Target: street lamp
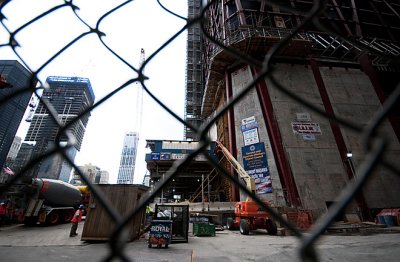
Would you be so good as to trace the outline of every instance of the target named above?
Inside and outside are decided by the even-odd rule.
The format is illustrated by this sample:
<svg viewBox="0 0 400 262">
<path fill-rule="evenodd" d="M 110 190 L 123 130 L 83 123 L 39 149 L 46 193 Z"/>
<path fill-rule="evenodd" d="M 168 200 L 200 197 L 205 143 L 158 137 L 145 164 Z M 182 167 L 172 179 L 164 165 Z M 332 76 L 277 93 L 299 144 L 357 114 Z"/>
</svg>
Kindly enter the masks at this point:
<svg viewBox="0 0 400 262">
<path fill-rule="evenodd" d="M 350 169 L 352 173 L 353 179 L 356 179 L 356 173 L 352 159 L 353 155 L 351 151 L 347 152 L 346 156 L 349 163 Z M 362 210 L 363 208 L 361 204 L 362 203 L 358 203 L 357 212 L 362 222 L 364 220 L 363 218 L 363 214 Z"/>
<path fill-rule="evenodd" d="M 352 159 L 353 154 L 352 153 L 350 150 L 349 152 L 347 152 L 346 156 L 349 163 L 350 169 L 353 177 L 355 178 L 356 176 L 356 174 L 354 166 Z"/>
<path fill-rule="evenodd" d="M 346 156 L 348 157 L 346 158 L 352 158 L 352 152 L 347 152 Z"/>
</svg>

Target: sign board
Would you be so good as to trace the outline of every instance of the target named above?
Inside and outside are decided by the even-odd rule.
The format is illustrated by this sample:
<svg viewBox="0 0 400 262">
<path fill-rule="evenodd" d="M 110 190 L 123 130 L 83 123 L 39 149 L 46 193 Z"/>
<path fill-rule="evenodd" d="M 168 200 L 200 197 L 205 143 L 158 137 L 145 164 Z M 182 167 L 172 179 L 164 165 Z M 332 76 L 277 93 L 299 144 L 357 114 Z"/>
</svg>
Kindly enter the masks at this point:
<svg viewBox="0 0 400 262">
<path fill-rule="evenodd" d="M 245 125 L 249 123 L 256 122 L 255 117 L 256 116 L 252 116 L 244 119 L 242 119 L 242 125 Z"/>
<path fill-rule="evenodd" d="M 167 152 L 169 153 L 163 152 L 161 152 L 160 155 L 160 160 L 170 160 L 171 158 L 171 153 Z"/>
<path fill-rule="evenodd" d="M 256 128 L 255 128 L 243 132 L 244 144 L 245 146 L 255 144 L 260 142 L 259 139 L 258 133 L 258 129 Z"/>
<path fill-rule="evenodd" d="M 171 158 L 171 153 L 167 152 L 169 153 L 163 152 L 152 152 L 151 155 L 151 160 L 170 160 Z"/>
<path fill-rule="evenodd" d="M 160 153 L 158 152 L 154 152 L 156 153 L 151 153 L 151 160 L 160 160 Z"/>
<path fill-rule="evenodd" d="M 303 135 L 303 140 L 308 141 L 315 141 L 316 139 L 315 140 L 315 135 L 313 134 L 303 134 L 302 137 Z"/>
<path fill-rule="evenodd" d="M 298 121 L 311 122 L 311 117 L 309 113 L 296 113 L 297 122 Z"/>
<path fill-rule="evenodd" d="M 248 123 L 241 125 L 241 131 L 243 132 L 251 129 L 258 128 L 258 123 L 256 122 L 251 122 L 249 123 Z"/>
<path fill-rule="evenodd" d="M 308 122 L 293 122 L 291 123 L 293 132 L 299 134 L 321 134 L 321 130 L 319 125 L 318 123 Z"/>
<path fill-rule="evenodd" d="M 187 154 L 172 153 L 171 155 L 171 159 L 176 160 L 181 159 L 185 159 L 187 156 Z"/>
<path fill-rule="evenodd" d="M 242 147 L 243 166 L 246 172 L 254 179 L 256 186 L 256 193 L 259 194 L 272 193 L 272 185 L 266 154 L 265 147 L 264 143 L 257 143 L 255 144 Z"/>
</svg>

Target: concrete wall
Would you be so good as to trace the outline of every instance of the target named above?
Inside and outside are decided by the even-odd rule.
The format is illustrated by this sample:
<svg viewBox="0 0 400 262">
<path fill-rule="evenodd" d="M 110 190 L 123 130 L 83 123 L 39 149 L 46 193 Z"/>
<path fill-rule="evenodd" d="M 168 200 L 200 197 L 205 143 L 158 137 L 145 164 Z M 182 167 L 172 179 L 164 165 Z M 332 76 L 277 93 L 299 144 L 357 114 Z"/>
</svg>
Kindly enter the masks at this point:
<svg viewBox="0 0 400 262">
<path fill-rule="evenodd" d="M 320 71 L 322 75 L 327 90 L 336 115 L 339 115 L 350 121 L 358 124 L 362 126 L 366 125 L 381 105 L 379 100 L 369 78 L 361 71 L 357 69 L 351 69 L 320 67 Z M 400 177 L 380 166 L 373 174 L 363 191 L 367 204 L 369 208 L 396 207 L 400 207 L 400 200 L 399 196 L 400 188 Z M 396 164 L 398 169 L 400 169 L 399 161 L 400 151 L 400 146 L 397 138 L 389 122 L 386 119 L 378 131 L 385 135 L 390 143 L 385 151 L 385 159 L 391 163 Z M 347 129 L 341 128 L 346 144 L 353 154 L 353 162 L 356 168 L 361 164 L 367 152 L 366 152 L 359 135 Z"/>
<path fill-rule="evenodd" d="M 325 213 L 329 204 L 336 201 L 338 196 L 345 188 L 349 180 L 345 165 L 347 160 L 341 157 L 330 122 L 324 117 L 319 115 L 288 96 L 276 88 L 270 80 L 266 79 L 266 83 L 281 137 L 285 153 L 294 178 L 303 208 L 312 210 L 315 217 L 319 217 Z M 369 78 L 360 69 L 348 69 L 336 67 L 319 67 L 324 87 L 328 95 L 328 102 L 321 97 L 314 74 L 310 66 L 304 65 L 276 64 L 277 69 L 274 74 L 281 84 L 294 93 L 312 104 L 324 110 L 324 103 L 330 103 L 336 116 L 348 120 L 364 127 L 381 105 Z M 243 165 L 241 148 L 245 145 L 240 127 L 242 119 L 254 116 L 258 124 L 258 133 L 260 142 L 264 142 L 270 173 L 272 179 L 273 193 L 258 195 L 263 199 L 272 200 L 276 205 L 285 206 L 285 201 L 274 155 L 271 148 L 270 135 L 267 130 L 260 105 L 256 90 L 252 89 L 234 108 L 236 140 L 238 153 L 237 159 Z M 381 165 L 374 172 L 370 179 L 363 189 L 363 194 L 368 208 L 399 207 L 400 177 Z M 352 160 L 356 168 L 360 166 L 366 155 L 360 135 L 346 128 L 341 126 L 340 132 L 347 150 L 353 153 Z M 399 165 L 400 145 L 389 122 L 385 121 L 379 129 L 388 139 L 389 145 L 385 152 L 385 159 L 391 163 Z M 244 67 L 231 73 L 232 90 L 234 97 L 249 84 L 252 78 L 250 67 Z M 293 128 L 293 122 L 308 123 L 319 126 L 320 132 L 305 135 L 297 133 Z M 357 203 L 354 199 L 347 208 L 346 213 L 358 213 Z"/>
<path fill-rule="evenodd" d="M 274 114 L 278 123 L 284 146 L 302 203 L 303 208 L 313 210 L 314 215 L 318 217 L 327 210 L 327 203 L 333 202 L 346 185 L 348 178 L 343 161 L 340 155 L 329 121 L 285 95 L 275 87 L 270 81 L 266 80 L 269 94 L 273 104 Z M 358 69 L 350 69 L 321 67 L 320 71 L 333 109 L 336 116 L 346 119 L 361 126 L 366 124 L 379 107 L 380 103 L 368 77 Z M 323 109 L 323 103 L 311 68 L 303 65 L 279 64 L 274 75 L 286 88 L 314 105 Z M 400 177 L 379 166 L 363 191 L 368 208 L 400 207 L 400 199 L 397 194 L 400 190 Z M 348 150 L 352 151 L 354 164 L 357 168 L 365 156 L 360 135 L 341 126 L 342 136 Z M 299 113 L 308 116 L 308 121 L 319 124 L 321 132 L 310 138 L 295 133 L 291 125 L 291 121 L 299 121 Z M 386 121 L 380 130 L 385 133 L 390 141 L 390 145 L 385 156 L 392 163 L 398 162 L 399 150 L 399 143 L 390 125 Z M 355 213 L 357 207 L 354 200 L 345 212 L 349 213 Z"/>
<path fill-rule="evenodd" d="M 333 202 L 339 193 L 344 187 L 347 180 L 347 176 L 336 145 L 329 121 L 285 95 L 280 91 L 268 80 L 266 80 L 268 91 L 273 104 L 274 114 L 278 123 L 287 156 L 295 181 L 300 197 L 303 208 L 313 210 L 314 216 L 318 216 L 326 212 L 327 208 L 327 202 Z M 305 99 L 314 105 L 323 108 L 323 104 L 311 69 L 301 65 L 279 64 L 278 70 L 273 74 L 284 86 L 297 95 Z M 291 122 L 309 122 L 318 124 L 321 131 L 320 133 L 306 136 L 293 132 Z M 307 116 L 307 121 L 298 116 L 298 114 Z"/>
<path fill-rule="evenodd" d="M 240 128 L 242 119 L 254 116 L 259 125 L 258 132 L 260 142 L 264 142 L 268 166 L 272 182 L 273 193 L 261 194 L 258 195 L 261 199 L 272 200 L 275 205 L 286 206 L 281 184 L 274 157 L 271 147 L 269 135 L 266 128 L 256 90 L 254 89 L 234 107 L 235 125 L 237 152 L 237 159 L 243 167 L 242 152 L 242 148 L 244 144 L 243 136 Z M 233 96 L 237 95 L 252 79 L 251 72 L 249 67 L 245 67 L 236 71 L 231 74 Z M 245 199 L 245 195 L 241 194 L 241 199 Z"/>
</svg>

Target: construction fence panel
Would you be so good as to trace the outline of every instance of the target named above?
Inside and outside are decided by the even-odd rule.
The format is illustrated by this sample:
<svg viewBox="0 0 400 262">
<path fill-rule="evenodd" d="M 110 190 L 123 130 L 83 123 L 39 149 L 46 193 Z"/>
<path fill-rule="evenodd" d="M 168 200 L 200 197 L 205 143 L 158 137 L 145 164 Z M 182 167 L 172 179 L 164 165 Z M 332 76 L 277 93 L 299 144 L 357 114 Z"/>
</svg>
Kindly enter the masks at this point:
<svg viewBox="0 0 400 262">
<path fill-rule="evenodd" d="M 232 108 L 252 90 L 256 90 L 256 84 L 267 77 L 281 91 L 311 110 L 325 117 L 358 133 L 362 140 L 368 153 L 366 157 L 357 170 L 357 179 L 346 187 L 338 198 L 336 204 L 330 208 L 327 214 L 317 221 L 310 231 L 304 234 L 302 230 L 293 225 L 290 220 L 300 220 L 305 228 L 309 228 L 308 213 L 300 214 L 294 217 L 289 213 L 288 220 L 265 204 L 256 195 L 252 195 L 243 184 L 233 177 L 212 158 L 207 159 L 213 164 L 215 168 L 253 198 L 261 206 L 271 213 L 275 220 L 292 232 L 302 243 L 299 251 L 302 261 L 318 261 L 318 246 L 316 242 L 326 230 L 336 217 L 351 201 L 364 186 L 374 168 L 378 165 L 383 165 L 399 175 L 399 171 L 392 164 L 385 161 L 382 157 L 390 142 L 375 132 L 382 124 L 382 120 L 386 117 L 394 106 L 400 94 L 399 83 L 386 102 L 376 112 L 367 126 L 359 127 L 357 123 L 352 123 L 340 118 L 330 116 L 294 93 L 279 83 L 279 79 L 274 79 L 271 73 L 273 69 L 272 62 L 277 53 L 287 45 L 292 38 L 301 39 L 310 38 L 314 35 L 304 35 L 303 30 L 312 23 L 321 30 L 325 30 L 318 20 L 319 14 L 324 11 L 328 1 L 314 1 L 313 7 L 305 15 L 305 19 L 298 27 L 287 30 L 278 30 L 267 32 L 273 35 L 276 41 L 265 56 L 263 61 L 256 61 L 251 57 L 223 44 L 234 39 L 219 39 L 208 35 L 204 28 L 207 23 L 206 13 L 217 1 L 202 1 L 207 3 L 200 14 L 190 19 L 184 18 L 175 13 L 176 19 L 183 19 L 187 22 L 182 29 L 171 36 L 139 67 L 125 59 L 123 55 L 106 44 L 104 38 L 108 33 L 112 38 L 112 32 L 102 31 L 101 25 L 105 18 L 121 11 L 129 4 L 136 1 L 120 1 L 108 10 L 98 16 L 95 27 L 91 27 L 92 23 L 79 16 L 79 6 L 72 0 L 66 0 L 61 4 L 57 5 L 23 24 L 15 27 L 9 27 L 4 11 L 11 1 L 1 1 L 0 12 L 1 26 L 9 33 L 9 42 L 0 43 L 0 48 L 7 48 L 12 50 L 27 68 L 34 68 L 30 86 L 1 100 L 0 106 L 6 103 L 8 99 L 18 95 L 22 92 L 34 92 L 40 100 L 39 91 L 44 89 L 45 85 L 39 77 L 43 70 L 52 66 L 60 56 L 70 48 L 89 38 L 97 37 L 99 45 L 104 46 L 104 51 L 113 56 L 126 65 L 127 70 L 131 70 L 137 77 L 114 82 L 123 82 L 120 86 L 114 86 L 112 91 L 76 117 L 73 121 L 65 125 L 61 125 L 50 105 L 47 109 L 51 112 L 55 122 L 59 124 L 61 134 L 68 136 L 66 130 L 73 124 L 86 117 L 87 113 L 106 103 L 123 90 L 135 84 L 139 87 L 174 118 L 188 127 L 196 133 L 200 139 L 200 147 L 185 159 L 176 163 L 169 171 L 162 182 L 156 185 L 155 189 L 145 197 L 127 214 L 121 215 L 115 207 L 96 186 L 92 185 L 79 169 L 67 153 L 69 147 L 73 146 L 72 139 L 66 146 L 56 145 L 53 150 L 42 155 L 28 163 L 22 171 L 14 176 L 13 183 L 26 171 L 40 161 L 53 154 L 61 154 L 78 172 L 83 182 L 88 184 L 94 196 L 98 202 L 115 222 L 116 227 L 109 242 L 110 256 L 103 259 L 108 262 L 118 257 L 126 262 L 130 260 L 125 254 L 121 245 L 125 245 L 127 241 L 119 241 L 124 236 L 123 231 L 133 218 L 143 210 L 151 200 L 159 194 L 165 185 L 173 179 L 188 162 L 204 152 L 211 142 L 207 135 L 212 125 Z M 198 127 L 191 125 L 172 111 L 164 103 L 157 99 L 157 94 L 150 91 L 146 86 L 147 77 L 144 73 L 149 62 L 179 36 L 186 33 L 187 29 L 200 24 L 203 30 L 204 36 L 209 41 L 215 44 L 216 56 L 221 50 L 225 50 L 242 61 L 258 69 L 257 75 L 254 80 L 202 125 Z M 36 38 L 28 39 L 21 37 L 23 32 L 31 30 L 46 30 L 46 28 L 39 28 L 33 27 L 37 22 L 60 11 L 70 12 L 76 16 L 76 22 L 83 25 L 81 34 L 54 52 L 54 56 L 40 66 L 31 64 L 25 59 L 26 54 L 19 53 L 18 46 L 41 40 Z M 381 53 L 378 45 L 360 45 L 351 39 L 333 32 L 328 32 L 338 38 L 353 44 L 360 50 L 370 53 Z M 342 52 L 343 56 L 347 55 L 346 46 L 335 46 L 336 40 L 326 38 L 330 43 L 326 44 L 321 36 L 319 40 L 315 37 L 321 45 L 321 50 L 325 46 L 324 53 L 328 50 Z M 237 34 L 234 43 L 244 37 L 248 37 L 244 30 Z M 263 1 L 268 5 L 280 6 L 282 1 Z M 174 15 L 173 11 L 169 10 L 162 5 L 162 1 L 157 1 L 161 8 Z M 392 57 L 397 58 L 390 53 L 381 55 L 382 58 Z M 141 23 L 130 27 L 143 27 Z M 129 30 L 125 29 L 125 34 L 129 34 Z M 290 12 L 297 13 L 296 9 Z M 111 28 L 116 31 L 120 28 Z"/>
</svg>

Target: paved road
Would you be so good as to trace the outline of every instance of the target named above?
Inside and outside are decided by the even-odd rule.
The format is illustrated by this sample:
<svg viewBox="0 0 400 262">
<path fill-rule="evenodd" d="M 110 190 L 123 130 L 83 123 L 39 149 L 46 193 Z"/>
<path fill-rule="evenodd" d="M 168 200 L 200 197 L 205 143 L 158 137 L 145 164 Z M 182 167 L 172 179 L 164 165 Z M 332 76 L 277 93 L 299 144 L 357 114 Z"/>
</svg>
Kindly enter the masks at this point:
<svg viewBox="0 0 400 262">
<path fill-rule="evenodd" d="M 216 237 L 197 237 L 190 235 L 188 243 L 171 244 L 168 249 L 148 248 L 145 237 L 126 245 L 124 251 L 128 259 L 132 261 L 143 262 L 161 261 L 166 262 L 198 262 L 213 261 L 230 262 L 251 261 L 255 262 L 262 261 L 291 261 L 300 261 L 297 254 L 299 242 L 297 238 L 290 236 L 270 236 L 261 231 L 247 236 L 240 235 L 238 231 L 217 231 Z M 0 228 L 0 261 L 28 261 L 33 262 L 40 261 L 101 261 L 108 256 L 109 249 L 107 243 L 91 244 L 80 240 L 79 236 L 74 238 L 69 237 L 70 225 L 66 224 L 50 227 L 41 227 L 27 228 L 23 226 L 4 227 Z M 326 235 L 319 241 L 317 250 L 321 261 L 349 261 L 353 262 L 378 261 L 399 261 L 400 255 L 400 233 L 392 233 L 390 234 L 372 234 L 361 236 L 354 235 L 350 236 Z M 78 230 L 79 234 L 84 225 L 80 224 Z M 111 261 L 120 261 L 118 258 Z"/>
</svg>

